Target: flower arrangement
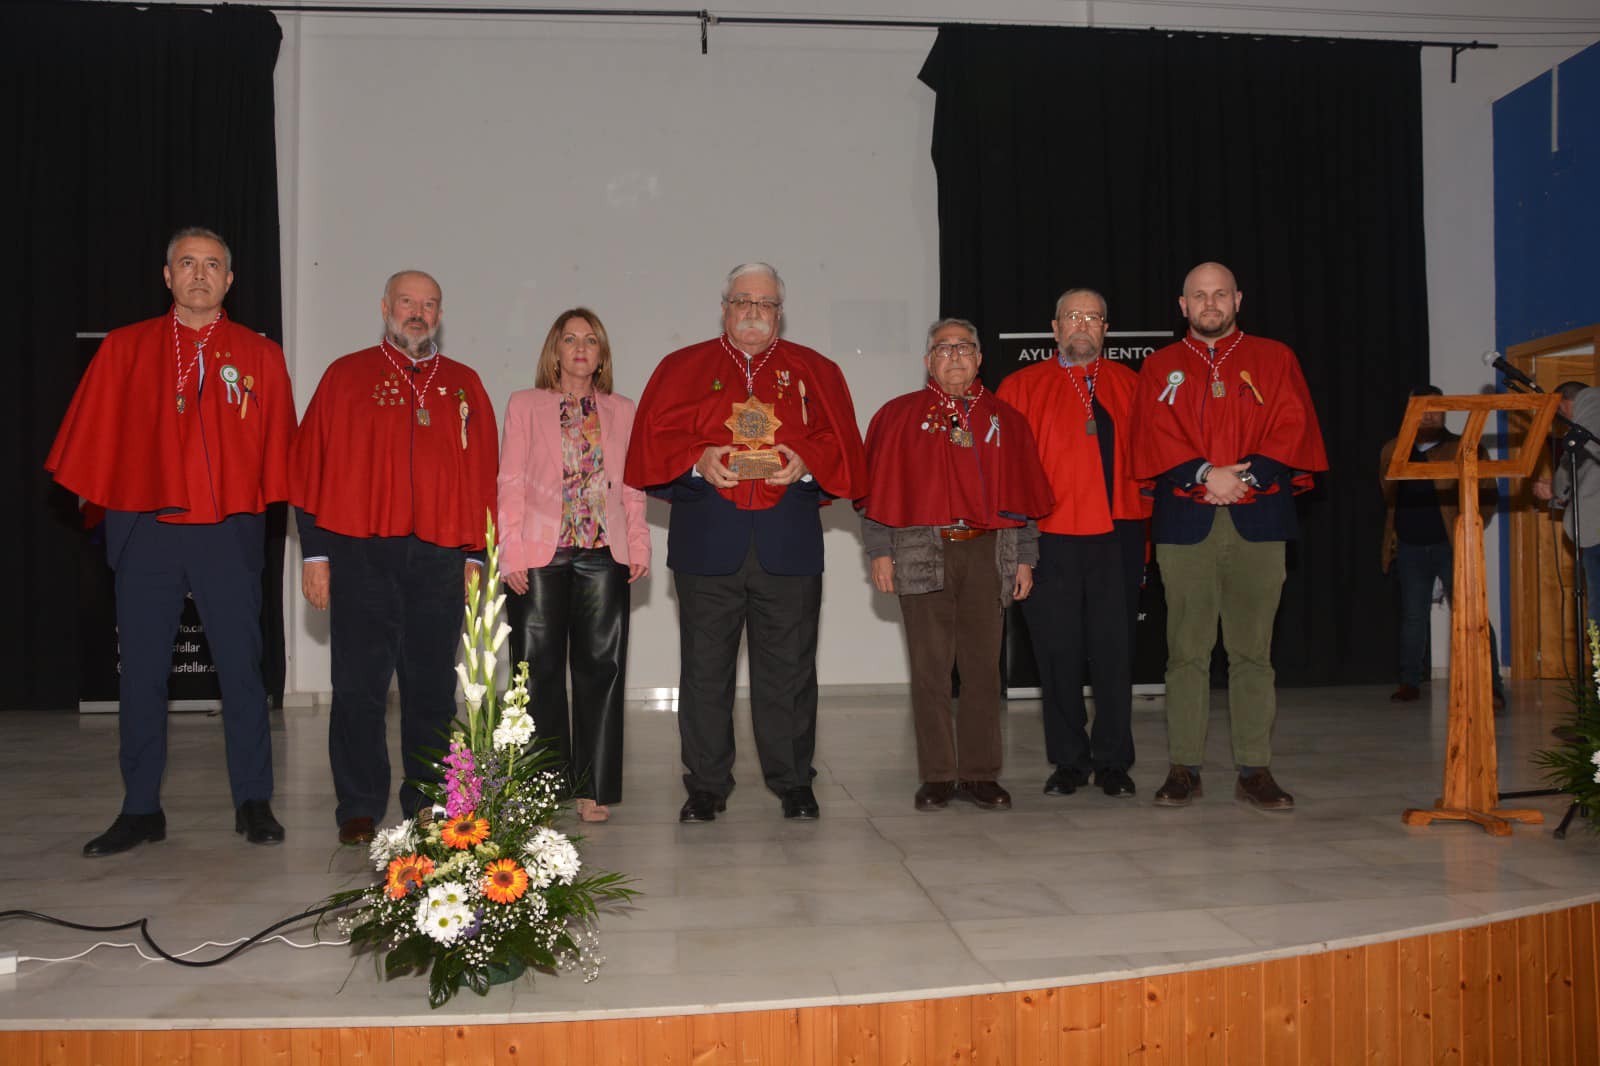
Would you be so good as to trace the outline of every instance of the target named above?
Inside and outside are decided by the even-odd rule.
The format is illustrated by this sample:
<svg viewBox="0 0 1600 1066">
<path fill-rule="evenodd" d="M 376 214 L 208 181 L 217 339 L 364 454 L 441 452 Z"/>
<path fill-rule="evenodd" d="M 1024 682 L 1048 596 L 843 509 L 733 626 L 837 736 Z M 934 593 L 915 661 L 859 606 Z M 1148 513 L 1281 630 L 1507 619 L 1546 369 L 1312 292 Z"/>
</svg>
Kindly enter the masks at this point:
<svg viewBox="0 0 1600 1066">
<path fill-rule="evenodd" d="M 587 981 L 597 976 L 600 962 L 593 922 L 600 906 L 633 896 L 621 874 L 584 875 L 575 841 L 556 829 L 561 779 L 554 755 L 538 743 L 528 706 L 528 663 L 518 663 L 511 688 L 497 692 L 497 657 L 511 629 L 501 618 L 505 597 L 501 589 L 493 516 L 487 526 L 488 563 L 482 586 L 475 575 L 468 586 L 463 660 L 456 668 L 465 700 L 466 718 L 457 720 L 446 751 L 426 751 L 443 782 L 417 784 L 435 806 L 374 835 L 369 854 L 382 880 L 368 887 L 337 893 L 326 901 L 333 908 L 355 911 L 340 920 L 356 949 L 375 952 L 387 977 L 430 970 L 429 1004 L 437 1009 L 465 984 L 479 994 L 534 967 L 548 972 L 581 967 Z"/>
<path fill-rule="evenodd" d="M 1590 620 L 1586 628 L 1592 677 L 1572 682 L 1570 694 L 1573 711 L 1565 733 L 1574 739 L 1560 747 L 1537 752 L 1534 757 L 1536 763 L 1545 768 L 1545 777 L 1550 784 L 1572 798 L 1592 830 L 1600 830 L 1600 627 Z"/>
</svg>

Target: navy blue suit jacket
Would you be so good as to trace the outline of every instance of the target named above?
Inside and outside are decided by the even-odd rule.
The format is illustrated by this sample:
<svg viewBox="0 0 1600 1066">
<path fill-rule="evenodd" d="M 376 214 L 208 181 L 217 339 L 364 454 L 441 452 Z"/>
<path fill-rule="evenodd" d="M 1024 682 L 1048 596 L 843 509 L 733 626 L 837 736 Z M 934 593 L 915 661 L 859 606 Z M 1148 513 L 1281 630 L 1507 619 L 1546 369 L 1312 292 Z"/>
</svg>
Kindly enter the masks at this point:
<svg viewBox="0 0 1600 1066">
<path fill-rule="evenodd" d="M 1241 537 L 1252 542 L 1295 540 L 1298 530 L 1297 512 L 1293 499 L 1292 471 L 1277 461 L 1261 455 L 1247 455 L 1241 461 L 1251 462 L 1251 470 L 1264 485 L 1277 483 L 1279 491 L 1273 494 L 1256 496 L 1252 503 L 1229 506 L 1229 513 Z M 1184 545 L 1200 543 L 1209 534 L 1218 508 L 1173 491 L 1175 487 L 1186 491 L 1195 485 L 1193 477 L 1202 460 L 1198 457 L 1174 468 L 1155 481 L 1152 537 L 1155 542 Z"/>
<path fill-rule="evenodd" d="M 654 494 L 671 501 L 668 541 L 667 567 L 677 572 L 702 576 L 724 576 L 740 569 L 753 539 L 759 563 L 770 574 L 786 576 L 813 576 L 823 573 L 823 543 L 819 510 L 824 494 L 813 480 L 791 484 L 773 507 L 756 510 L 741 510 L 714 490 L 704 479 L 687 473 Z"/>
</svg>

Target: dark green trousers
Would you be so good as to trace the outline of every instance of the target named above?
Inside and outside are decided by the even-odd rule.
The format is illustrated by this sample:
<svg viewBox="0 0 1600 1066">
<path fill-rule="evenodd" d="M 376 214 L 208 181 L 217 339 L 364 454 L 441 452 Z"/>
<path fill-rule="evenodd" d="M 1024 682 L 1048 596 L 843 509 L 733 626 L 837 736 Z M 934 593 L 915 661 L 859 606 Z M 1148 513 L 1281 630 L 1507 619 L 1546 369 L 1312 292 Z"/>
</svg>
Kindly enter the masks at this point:
<svg viewBox="0 0 1600 1066">
<path fill-rule="evenodd" d="M 1266 767 L 1271 763 L 1270 736 L 1276 713 L 1275 676 L 1271 661 L 1272 630 L 1285 575 L 1285 545 L 1283 541 L 1249 542 L 1239 536 L 1227 507 L 1218 507 L 1211 531 L 1203 541 L 1192 545 L 1157 544 L 1157 554 L 1168 607 L 1168 660 L 1165 678 L 1170 760 L 1175 765 L 1198 766 L 1203 764 L 1210 705 L 1210 665 L 1220 619 L 1227 658 L 1233 756 L 1236 766 Z"/>
</svg>

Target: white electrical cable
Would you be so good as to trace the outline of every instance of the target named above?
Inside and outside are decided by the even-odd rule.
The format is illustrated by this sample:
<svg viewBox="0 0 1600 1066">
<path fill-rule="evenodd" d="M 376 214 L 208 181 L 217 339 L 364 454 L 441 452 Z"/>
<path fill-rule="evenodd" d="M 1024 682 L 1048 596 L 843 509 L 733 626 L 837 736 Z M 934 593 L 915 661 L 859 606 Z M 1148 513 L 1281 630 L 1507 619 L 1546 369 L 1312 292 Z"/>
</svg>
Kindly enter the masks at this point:
<svg viewBox="0 0 1600 1066">
<path fill-rule="evenodd" d="M 79 960 L 101 947 L 134 949 L 144 961 L 154 962 L 164 961 L 160 957 L 146 954 L 140 945 L 133 943 L 99 942 L 76 954 L 58 958 L 18 956 L 18 962 L 62 963 Z M 304 950 L 327 946 L 346 946 L 351 942 L 348 938 L 341 940 L 321 940 L 305 944 L 294 942 L 284 935 L 276 934 L 258 941 L 262 944 L 279 941 L 293 948 Z M 176 957 L 181 958 L 207 948 L 226 948 L 236 946 L 250 938 L 243 937 L 227 942 L 206 942 L 182 952 L 173 953 Z"/>
</svg>

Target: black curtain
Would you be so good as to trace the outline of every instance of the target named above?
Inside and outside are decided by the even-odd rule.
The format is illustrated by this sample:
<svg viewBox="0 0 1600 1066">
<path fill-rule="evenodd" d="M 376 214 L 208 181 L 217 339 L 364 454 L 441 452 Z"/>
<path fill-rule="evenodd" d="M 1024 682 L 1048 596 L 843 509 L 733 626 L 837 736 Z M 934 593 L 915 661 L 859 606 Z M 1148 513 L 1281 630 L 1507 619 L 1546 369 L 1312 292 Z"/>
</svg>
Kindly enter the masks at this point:
<svg viewBox="0 0 1600 1066">
<path fill-rule="evenodd" d="M 95 342 L 74 340 L 78 332 L 100 332 L 165 312 L 172 302 L 160 276 L 167 238 L 181 225 L 207 225 L 230 241 L 236 280 L 225 306 L 232 317 L 282 343 L 282 312 L 272 76 L 282 34 L 272 13 L 258 8 L 11 3 L 0 11 L 0 44 L 5 92 L 0 108 L 0 141 L 11 149 L 0 188 L 0 227 L 11 235 L 0 285 L 10 300 L 5 331 L 11 354 L 0 414 L 9 460 L 0 489 L 20 505 L 0 533 L 0 557 L 6 591 L 0 617 L 0 708 L 75 707 L 78 697 L 78 573 L 84 553 L 104 553 L 81 532 L 75 500 L 47 479 L 41 464 Z M 281 699 L 284 677 L 282 582 L 284 514 L 272 514 L 264 586 L 267 688 Z"/>
<path fill-rule="evenodd" d="M 1048 328 L 1056 295 L 1077 284 L 1106 292 L 1113 327 L 1183 330 L 1176 299 L 1188 268 L 1215 259 L 1233 268 L 1245 298 L 1239 320 L 1245 331 L 1281 340 L 1297 350 L 1318 409 L 1332 469 L 1301 502 L 1302 536 L 1290 549 L 1290 567 L 1273 649 L 1281 683 L 1294 684 L 1392 681 L 1396 663 L 1395 595 L 1377 569 L 1382 517 L 1376 466 L 1380 444 L 1396 432 L 1408 388 L 1425 380 L 1429 364 L 1422 201 L 1421 105 L 1417 46 L 1363 41 L 1306 41 L 1143 32 L 963 26 L 942 28 L 920 78 L 938 93 L 932 147 L 938 178 L 942 312 L 976 320 L 992 349 L 999 331 Z"/>
</svg>

